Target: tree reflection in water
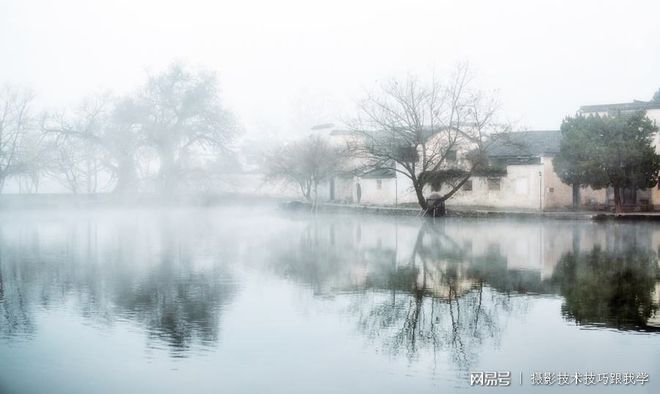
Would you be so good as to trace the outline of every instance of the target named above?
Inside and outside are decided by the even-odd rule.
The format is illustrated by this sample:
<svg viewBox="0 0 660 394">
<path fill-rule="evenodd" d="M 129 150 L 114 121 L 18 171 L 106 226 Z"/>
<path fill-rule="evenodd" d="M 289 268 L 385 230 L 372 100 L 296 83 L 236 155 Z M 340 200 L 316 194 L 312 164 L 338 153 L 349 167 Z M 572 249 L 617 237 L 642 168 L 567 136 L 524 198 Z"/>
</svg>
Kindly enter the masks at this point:
<svg viewBox="0 0 660 394">
<path fill-rule="evenodd" d="M 93 221 L 72 223 L 63 234 L 42 234 L 39 228 L 31 227 L 21 229 L 11 236 L 0 237 L 0 333 L 6 337 L 27 337 L 38 328 L 35 324 L 36 308 L 55 309 L 65 305 L 72 305 L 91 321 L 106 327 L 124 321 L 140 324 L 148 334 L 152 346 L 166 345 L 174 357 L 184 357 L 194 344 L 206 346 L 217 342 L 223 306 L 231 300 L 237 288 L 222 261 L 223 254 L 231 250 L 230 243 L 216 244 L 218 251 L 211 261 L 203 261 L 207 257 L 200 254 L 208 247 L 195 241 L 194 234 L 181 230 L 180 224 L 165 218 L 142 234 L 134 221 L 120 221 L 106 227 Z"/>
<path fill-rule="evenodd" d="M 605 227 L 574 226 L 568 233 L 565 226 L 536 224 L 522 226 L 520 231 L 491 238 L 504 241 L 472 247 L 471 241 L 484 241 L 483 231 L 497 231 L 479 223 L 479 231 L 465 236 L 465 227 L 475 224 L 428 220 L 419 227 L 415 237 L 401 241 L 396 238 L 383 242 L 369 231 L 363 231 L 362 224 L 313 222 L 302 232 L 299 240 L 282 244 L 274 260 L 274 269 L 286 277 L 310 285 L 318 295 L 348 297 L 350 304 L 347 312 L 356 319 L 358 330 L 382 349 L 414 359 L 424 352 L 435 356 L 441 352 L 448 354 L 458 370 L 467 371 L 477 363 L 479 352 L 487 345 L 497 346 L 508 318 L 524 315 L 534 295 L 561 295 L 565 298 L 564 315 L 581 323 L 596 323 L 618 328 L 648 329 L 646 323 L 658 307 L 653 302 L 653 292 L 657 275 L 657 257 L 641 239 L 623 239 L 625 229 Z M 511 268 L 526 257 L 512 254 L 501 245 L 518 245 L 504 242 L 506 238 L 515 240 L 520 237 L 531 244 L 528 257 L 539 259 L 533 269 Z M 579 254 L 576 259 L 570 250 L 580 250 L 580 233 L 587 230 L 592 251 Z M 607 253 L 598 246 L 601 241 L 614 251 Z M 618 253 L 624 244 L 628 251 Z M 363 240 L 371 235 L 371 243 Z"/>
<path fill-rule="evenodd" d="M 604 250 L 597 246 L 587 253 L 568 253 L 562 256 L 552 276 L 552 281 L 558 284 L 561 294 L 565 300 L 562 311 L 565 316 L 579 324 L 604 326 L 627 330 L 658 330 L 658 327 L 650 327 L 647 323 L 656 313 L 658 306 L 653 297 L 657 277 L 659 273 L 657 255 L 652 251 L 629 246 L 626 250 L 611 252 Z"/>
<path fill-rule="evenodd" d="M 461 246 L 445 233 L 443 225 L 428 221 L 420 227 L 408 253 L 401 257 L 396 244 L 384 244 L 379 241 L 374 245 L 363 247 L 358 237 L 346 238 L 346 234 L 362 235 L 360 224 L 354 229 L 327 227 L 319 223 L 312 223 L 302 232 L 300 241 L 280 251 L 275 267 L 279 273 L 310 285 L 319 294 L 348 294 L 351 299 L 349 313 L 357 318 L 359 330 L 389 352 L 405 355 L 412 359 L 421 351 L 448 351 L 455 365 L 462 370 L 468 370 L 476 361 L 480 348 L 486 340 L 499 341 L 503 321 L 516 310 L 522 311 L 525 307 L 525 299 L 511 295 L 511 291 L 523 287 L 540 287 L 539 275 L 507 275 L 507 260 L 494 248 L 483 255 L 474 255 L 468 247 Z M 501 288 L 493 288 L 490 282 L 496 283 Z"/>
</svg>

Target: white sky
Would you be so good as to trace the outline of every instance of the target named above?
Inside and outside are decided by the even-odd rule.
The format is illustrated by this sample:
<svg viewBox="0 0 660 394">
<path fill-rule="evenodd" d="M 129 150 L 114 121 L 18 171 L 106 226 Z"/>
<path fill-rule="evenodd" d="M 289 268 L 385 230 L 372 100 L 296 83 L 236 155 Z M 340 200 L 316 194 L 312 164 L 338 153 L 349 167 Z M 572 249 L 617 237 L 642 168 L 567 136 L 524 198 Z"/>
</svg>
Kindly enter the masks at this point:
<svg viewBox="0 0 660 394">
<path fill-rule="evenodd" d="M 538 129 L 557 129 L 563 117 L 574 113 L 580 105 L 648 99 L 660 85 L 660 1 L 605 1 L 601 0 L 545 1 L 514 0 L 482 1 L 426 1 L 262 0 L 209 1 L 125 0 L 0 0 L 0 82 L 31 87 L 46 105 L 68 105 L 94 91 L 109 89 L 118 93 L 127 92 L 143 81 L 147 70 L 159 70 L 175 59 L 218 71 L 226 103 L 239 115 L 248 135 L 283 135 L 323 121 L 331 114 L 350 115 L 351 103 L 380 78 L 411 72 L 447 71 L 460 61 L 468 61 L 477 75 L 479 87 L 498 90 L 505 116 L 520 126 Z"/>
</svg>

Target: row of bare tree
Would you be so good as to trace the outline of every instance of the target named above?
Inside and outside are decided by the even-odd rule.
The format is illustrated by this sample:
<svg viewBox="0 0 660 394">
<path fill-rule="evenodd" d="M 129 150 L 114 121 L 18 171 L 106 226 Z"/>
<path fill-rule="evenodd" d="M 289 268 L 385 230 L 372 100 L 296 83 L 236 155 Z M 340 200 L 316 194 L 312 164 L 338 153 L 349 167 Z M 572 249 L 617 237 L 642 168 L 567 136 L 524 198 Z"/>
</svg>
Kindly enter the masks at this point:
<svg viewBox="0 0 660 394">
<path fill-rule="evenodd" d="M 52 178 L 73 193 L 92 193 L 103 191 L 126 193 L 136 192 L 146 183 L 151 182 L 151 189 L 167 195 L 177 192 L 177 186 L 195 174 L 200 157 L 212 162 L 219 158 L 218 152 L 227 151 L 238 130 L 233 115 L 222 106 L 216 77 L 213 73 L 190 70 L 180 64 L 174 64 L 161 73 L 149 75 L 145 83 L 129 95 L 97 94 L 86 99 L 76 108 L 54 113 L 36 110 L 34 96 L 25 90 L 7 87 L 0 93 L 0 192 L 8 179 L 15 179 L 23 192 L 38 192 L 41 179 Z"/>
</svg>

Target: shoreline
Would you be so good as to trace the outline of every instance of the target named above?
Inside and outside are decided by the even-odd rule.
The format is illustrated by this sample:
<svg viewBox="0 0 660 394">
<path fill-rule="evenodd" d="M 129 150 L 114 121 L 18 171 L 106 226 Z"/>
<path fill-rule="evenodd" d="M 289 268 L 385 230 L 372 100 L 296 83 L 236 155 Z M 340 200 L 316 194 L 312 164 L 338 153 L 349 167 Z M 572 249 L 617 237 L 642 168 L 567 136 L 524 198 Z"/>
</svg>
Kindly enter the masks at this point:
<svg viewBox="0 0 660 394">
<path fill-rule="evenodd" d="M 660 221 L 660 212 L 638 212 L 620 213 L 596 211 L 527 211 L 511 209 L 501 209 L 481 207 L 447 207 L 447 217 L 456 218 L 504 218 L 547 219 L 561 220 L 622 221 Z M 336 213 L 353 213 L 394 216 L 417 216 L 422 217 L 422 210 L 418 208 L 339 204 L 323 203 L 317 207 L 319 212 Z"/>
<path fill-rule="evenodd" d="M 274 204 L 285 210 L 311 210 L 311 204 L 304 202 L 278 197 L 235 194 L 184 196 L 177 196 L 167 199 L 154 194 L 146 194 L 127 196 L 109 194 L 76 195 L 62 194 L 10 194 L 0 195 L 0 212 L 32 210 L 78 209 L 129 208 L 151 207 L 159 205 L 166 207 L 212 207 L 228 204 L 253 205 Z M 602 211 L 541 211 L 484 207 L 456 207 L 448 206 L 446 217 L 457 218 L 513 218 L 569 220 L 614 221 L 660 221 L 660 212 L 634 212 L 618 213 Z M 399 207 L 375 205 L 361 205 L 323 202 L 317 205 L 317 211 L 327 213 L 361 214 L 391 216 L 423 217 L 422 210 L 416 207 Z"/>
</svg>

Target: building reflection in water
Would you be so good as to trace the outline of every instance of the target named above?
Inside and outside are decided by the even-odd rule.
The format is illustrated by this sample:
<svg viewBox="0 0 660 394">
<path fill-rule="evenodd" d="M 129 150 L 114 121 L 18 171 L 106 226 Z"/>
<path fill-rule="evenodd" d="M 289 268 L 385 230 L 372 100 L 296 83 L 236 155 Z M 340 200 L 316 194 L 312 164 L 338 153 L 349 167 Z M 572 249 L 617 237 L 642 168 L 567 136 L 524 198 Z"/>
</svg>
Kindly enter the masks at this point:
<svg viewBox="0 0 660 394">
<path fill-rule="evenodd" d="M 602 224 L 586 222 L 574 222 L 438 220 L 420 223 L 405 220 L 384 225 L 373 219 L 360 220 L 344 219 L 331 222 L 313 221 L 301 232 L 299 237 L 278 243 L 279 251 L 272 262 L 275 272 L 312 287 L 317 295 L 351 297 L 349 312 L 356 319 L 358 330 L 388 351 L 414 358 L 419 351 L 447 351 L 458 369 L 467 370 L 474 364 L 484 341 L 498 342 L 507 319 L 514 315 L 524 315 L 530 297 L 563 296 L 563 318 L 576 324 L 625 330 L 658 331 L 658 247 L 660 243 L 660 228 L 642 224 Z"/>
<path fill-rule="evenodd" d="M 152 347 L 166 347 L 173 357 L 182 357 L 198 346 L 217 346 L 227 305 L 235 300 L 240 281 L 251 281 L 252 269 L 264 270 L 292 286 L 310 287 L 319 299 L 346 299 L 345 311 L 359 332 L 385 350 L 414 359 L 423 353 L 447 352 L 458 369 L 467 370 L 474 365 L 485 342 L 498 344 L 510 317 L 525 316 L 530 300 L 548 295 L 563 297 L 563 317 L 573 324 L 641 331 L 658 331 L 658 250 L 660 246 L 660 229 L 653 225 L 549 221 L 523 221 L 450 219 L 431 221 L 407 218 L 324 216 L 274 216 L 228 221 L 203 211 L 178 213 L 92 214 L 81 217 L 6 221 L 0 226 L 0 336 L 28 338 L 38 334 L 38 312 L 70 307 L 101 328 L 123 322 L 140 326 Z"/>
</svg>

